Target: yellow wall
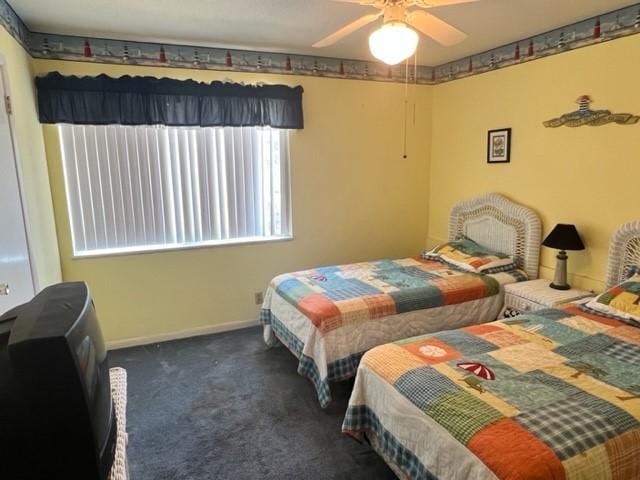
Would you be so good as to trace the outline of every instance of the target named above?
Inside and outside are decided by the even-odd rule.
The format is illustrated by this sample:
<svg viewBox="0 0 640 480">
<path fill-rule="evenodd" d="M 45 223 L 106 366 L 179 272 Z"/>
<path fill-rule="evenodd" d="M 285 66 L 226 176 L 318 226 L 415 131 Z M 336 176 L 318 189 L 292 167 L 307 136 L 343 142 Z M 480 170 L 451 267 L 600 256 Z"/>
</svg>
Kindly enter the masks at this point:
<svg viewBox="0 0 640 480">
<path fill-rule="evenodd" d="M 61 274 L 48 174 L 41 128 L 37 118 L 34 85 L 30 69 L 31 57 L 23 48 L 4 28 L 0 28 L 0 53 L 4 58 L 8 88 L 12 100 L 13 118 L 13 133 L 16 140 L 16 150 L 25 210 L 28 224 L 31 260 L 36 279 L 36 285 L 38 289 L 61 280 Z"/>
<path fill-rule="evenodd" d="M 640 176 L 640 124 L 630 126 L 610 125 L 600 127 L 560 128 L 544 128 L 541 122 L 578 108 L 573 102 L 580 94 L 588 94 L 595 100 L 591 107 L 640 114 L 640 96 L 638 92 L 638 78 L 640 74 L 640 34 L 516 66 L 436 86 L 433 93 L 433 108 L 428 243 L 432 244 L 447 237 L 447 210 L 458 200 L 489 191 L 499 192 L 536 209 L 542 217 L 545 236 L 556 223 L 575 223 L 582 235 L 587 248 L 584 252 L 570 252 L 569 271 L 575 273 L 574 285 L 591 289 L 603 289 L 608 243 L 612 232 L 623 222 L 640 218 L 638 197 Z M 513 128 L 511 164 L 486 165 L 487 130 L 504 127 Z M 542 247 L 542 274 L 549 279 L 553 273 L 555 251 Z"/>
<path fill-rule="evenodd" d="M 263 291 L 272 277 L 279 273 L 326 264 L 415 255 L 423 248 L 426 232 L 431 89 L 420 87 L 415 91 L 417 106 L 416 126 L 409 133 L 409 159 L 402 159 L 403 86 L 398 84 L 304 77 L 228 73 L 147 67 L 118 66 L 56 61 L 33 60 L 36 75 L 56 70 L 64 74 L 154 75 L 209 81 L 231 77 L 234 81 L 300 84 L 304 87 L 305 129 L 291 134 L 292 192 L 294 240 L 274 243 L 217 247 L 148 254 L 73 260 L 56 127 L 44 126 L 64 280 L 86 280 L 92 289 L 106 338 L 111 341 L 197 331 L 203 327 L 257 319 L 258 308 L 254 303 L 254 292 Z"/>
<path fill-rule="evenodd" d="M 217 247 L 172 252 L 73 260 L 56 128 L 45 125 L 44 130 L 64 280 L 86 279 L 93 291 L 107 339 L 113 341 L 197 332 L 210 327 L 255 319 L 258 312 L 252 294 L 263 290 L 271 277 L 279 273 L 326 264 L 416 254 L 426 242 L 430 245 L 446 238 L 448 212 L 455 201 L 494 190 L 536 209 L 543 219 L 545 235 L 558 222 L 576 223 L 587 245 L 587 251 L 570 253 L 570 279 L 576 286 L 599 290 L 603 284 L 609 238 L 617 225 L 640 216 L 635 198 L 640 170 L 640 125 L 546 129 L 541 122 L 578 107 L 572 102 L 581 94 L 590 94 L 595 100 L 594 108 L 607 108 L 617 112 L 640 113 L 640 97 L 635 93 L 639 66 L 631 60 L 640 56 L 640 36 L 634 36 L 433 87 L 416 87 L 416 122 L 409 130 L 410 158 L 402 160 L 403 85 L 307 77 L 246 74 L 40 60 L 31 61 L 35 75 L 57 70 L 64 74 L 157 75 L 206 81 L 229 78 L 235 81 L 301 84 L 304 88 L 305 129 L 291 134 L 293 216 L 295 240 L 276 243 Z M 513 128 L 512 163 L 486 165 L 486 130 L 503 127 Z M 550 278 L 553 273 L 555 251 L 543 249 L 541 275 Z"/>
</svg>

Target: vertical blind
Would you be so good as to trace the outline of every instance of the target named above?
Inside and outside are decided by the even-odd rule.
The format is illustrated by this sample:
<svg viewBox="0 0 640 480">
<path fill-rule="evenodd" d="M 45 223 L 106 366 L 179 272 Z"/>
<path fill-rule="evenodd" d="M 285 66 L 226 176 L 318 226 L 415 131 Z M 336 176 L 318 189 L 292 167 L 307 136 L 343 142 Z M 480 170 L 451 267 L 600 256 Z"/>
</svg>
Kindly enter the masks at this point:
<svg viewBox="0 0 640 480">
<path fill-rule="evenodd" d="M 78 125 L 60 124 L 59 130 L 74 251 L 78 256 L 245 241 L 250 241 L 289 236 L 291 230 L 288 143 L 288 131 L 266 127 L 168 127 L 164 126 Z"/>
</svg>

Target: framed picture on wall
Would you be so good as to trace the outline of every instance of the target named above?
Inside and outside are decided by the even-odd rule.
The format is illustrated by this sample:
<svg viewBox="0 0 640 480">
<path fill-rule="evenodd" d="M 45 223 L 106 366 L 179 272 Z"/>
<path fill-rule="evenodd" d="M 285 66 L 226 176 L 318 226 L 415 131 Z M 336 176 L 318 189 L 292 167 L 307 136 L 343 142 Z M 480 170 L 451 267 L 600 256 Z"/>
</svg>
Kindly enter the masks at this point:
<svg viewBox="0 0 640 480">
<path fill-rule="evenodd" d="M 503 128 L 505 129 L 488 130 L 487 161 L 487 163 L 510 163 L 511 133 L 511 128 Z"/>
</svg>

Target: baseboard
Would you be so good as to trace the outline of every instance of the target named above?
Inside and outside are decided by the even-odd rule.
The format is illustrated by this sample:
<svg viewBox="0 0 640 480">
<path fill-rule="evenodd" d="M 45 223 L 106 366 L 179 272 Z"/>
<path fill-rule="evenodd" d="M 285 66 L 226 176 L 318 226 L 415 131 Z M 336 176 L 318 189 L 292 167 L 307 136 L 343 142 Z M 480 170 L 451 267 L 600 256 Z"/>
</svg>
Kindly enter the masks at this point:
<svg viewBox="0 0 640 480">
<path fill-rule="evenodd" d="M 115 340 L 106 342 L 107 350 L 113 350 L 156 343 L 185 338 L 225 332 L 256 326 L 260 323 L 256 320 L 246 320 L 248 321 L 231 322 L 220 324 L 210 325 L 154 335 L 128 338 Z"/>
</svg>

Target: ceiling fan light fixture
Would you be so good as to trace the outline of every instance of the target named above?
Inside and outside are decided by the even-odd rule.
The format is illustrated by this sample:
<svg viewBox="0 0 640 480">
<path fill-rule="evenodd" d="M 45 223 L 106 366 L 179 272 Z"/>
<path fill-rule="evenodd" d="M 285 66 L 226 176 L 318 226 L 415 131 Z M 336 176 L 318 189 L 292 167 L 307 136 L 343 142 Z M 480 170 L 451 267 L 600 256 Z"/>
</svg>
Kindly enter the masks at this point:
<svg viewBox="0 0 640 480">
<path fill-rule="evenodd" d="M 412 29 L 407 26 L 404 22 L 397 21 L 385 23 L 381 28 L 374 31 L 369 38 L 369 45 L 372 55 L 376 58 L 389 65 L 394 65 L 399 63 L 411 56 L 416 50 L 418 42 L 418 34 Z"/>
</svg>

